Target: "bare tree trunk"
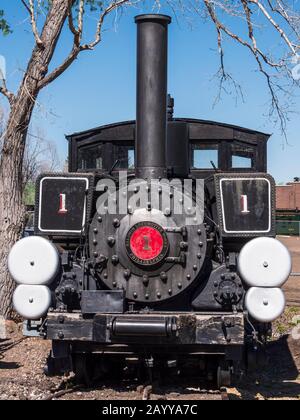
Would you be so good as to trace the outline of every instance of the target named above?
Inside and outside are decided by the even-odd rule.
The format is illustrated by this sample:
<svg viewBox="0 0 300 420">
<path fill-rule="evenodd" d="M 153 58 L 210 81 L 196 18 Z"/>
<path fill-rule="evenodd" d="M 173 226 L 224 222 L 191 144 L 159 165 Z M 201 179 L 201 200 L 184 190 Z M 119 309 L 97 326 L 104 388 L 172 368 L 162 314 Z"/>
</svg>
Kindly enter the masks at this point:
<svg viewBox="0 0 300 420">
<path fill-rule="evenodd" d="M 27 134 L 36 99 L 41 87 L 41 83 L 48 72 L 48 67 L 51 60 L 62 29 L 67 17 L 69 0 L 53 0 L 41 36 L 41 42 L 34 49 L 18 94 L 11 104 L 11 110 L 3 141 L 2 153 L 0 163 L 0 315 L 7 317 L 11 314 L 11 300 L 14 289 L 14 284 L 7 271 L 7 259 L 10 249 L 20 237 L 22 231 L 24 218 L 22 167 Z"/>
</svg>

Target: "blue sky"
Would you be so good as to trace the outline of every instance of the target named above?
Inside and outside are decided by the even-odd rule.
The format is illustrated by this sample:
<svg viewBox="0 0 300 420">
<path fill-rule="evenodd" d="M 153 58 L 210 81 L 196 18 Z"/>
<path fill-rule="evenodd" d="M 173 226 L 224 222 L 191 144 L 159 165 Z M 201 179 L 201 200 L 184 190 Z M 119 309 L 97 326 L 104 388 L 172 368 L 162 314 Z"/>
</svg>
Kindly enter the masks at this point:
<svg viewBox="0 0 300 420">
<path fill-rule="evenodd" d="M 212 120 L 235 124 L 273 134 L 269 144 L 269 172 L 276 178 L 277 182 L 286 182 L 300 175 L 299 157 L 300 153 L 300 119 L 297 113 L 300 109 L 299 91 L 294 93 L 299 96 L 293 98 L 295 114 L 291 116 L 287 132 L 289 145 L 283 146 L 285 142 L 278 127 L 266 117 L 268 110 L 268 95 L 264 79 L 255 70 L 254 61 L 247 51 L 231 42 L 226 42 L 226 61 L 228 69 L 234 74 L 244 90 L 245 103 L 235 101 L 235 97 L 224 95 L 221 102 L 213 107 L 217 91 L 213 76 L 217 71 L 219 63 L 217 51 L 215 30 L 208 24 L 198 21 L 195 16 L 192 27 L 187 21 L 183 20 L 179 23 L 175 19 L 170 29 L 169 54 L 169 91 L 175 98 L 175 115 L 179 117 L 188 117 Z M 67 156 L 67 145 L 64 135 L 108 123 L 135 118 L 135 101 L 136 89 L 135 84 L 136 62 L 136 29 L 133 19 L 135 15 L 148 10 L 131 9 L 126 11 L 115 28 L 110 19 L 107 24 L 102 43 L 94 52 L 83 53 L 73 66 L 60 78 L 42 92 L 39 97 L 33 123 L 43 129 L 49 139 L 56 142 L 61 160 Z M 5 8 L 7 17 L 10 21 L 14 32 L 10 37 L 0 38 L 0 55 L 5 56 L 7 62 L 8 84 L 11 89 L 16 89 L 26 65 L 33 43 L 26 12 L 18 0 L 0 0 L 0 6 Z M 65 30 L 53 61 L 53 66 L 61 62 L 71 48 L 71 38 Z M 268 31 L 260 36 L 262 42 L 273 46 L 272 34 Z M 88 33 L 92 38 L 95 22 L 91 16 L 88 20 Z"/>
</svg>

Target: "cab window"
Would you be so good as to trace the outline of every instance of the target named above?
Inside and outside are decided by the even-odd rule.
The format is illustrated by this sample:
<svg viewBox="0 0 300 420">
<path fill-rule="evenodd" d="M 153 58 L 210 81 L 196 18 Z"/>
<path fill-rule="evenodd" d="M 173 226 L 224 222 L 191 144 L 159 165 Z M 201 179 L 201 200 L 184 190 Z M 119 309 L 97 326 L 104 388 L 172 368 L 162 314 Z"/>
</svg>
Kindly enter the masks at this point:
<svg viewBox="0 0 300 420">
<path fill-rule="evenodd" d="M 244 143 L 234 142 L 231 147 L 231 168 L 234 169 L 251 169 L 255 167 L 256 150 L 255 146 L 248 145 Z"/>
<path fill-rule="evenodd" d="M 134 146 L 121 144 L 119 143 L 105 142 L 95 145 L 84 146 L 78 149 L 77 164 L 78 170 L 96 170 L 103 171 L 110 170 L 113 166 L 115 170 L 128 169 L 134 169 L 134 163 L 135 159 Z"/>
<path fill-rule="evenodd" d="M 203 169 L 210 170 L 214 168 L 219 168 L 219 146 L 217 143 L 211 144 L 213 143 L 194 143 L 192 145 L 191 156 L 192 160 L 191 165 L 192 169 L 200 170 Z"/>
<path fill-rule="evenodd" d="M 134 169 L 135 160 L 135 156 L 134 147 L 132 146 L 128 146 L 114 145 L 114 163 L 116 163 L 116 169 Z"/>
<path fill-rule="evenodd" d="M 103 152 L 104 146 L 103 144 L 99 144 L 95 146 L 93 146 L 83 147 L 78 150 L 78 169 L 80 170 L 84 170 L 95 169 L 102 170 L 103 168 Z"/>
</svg>

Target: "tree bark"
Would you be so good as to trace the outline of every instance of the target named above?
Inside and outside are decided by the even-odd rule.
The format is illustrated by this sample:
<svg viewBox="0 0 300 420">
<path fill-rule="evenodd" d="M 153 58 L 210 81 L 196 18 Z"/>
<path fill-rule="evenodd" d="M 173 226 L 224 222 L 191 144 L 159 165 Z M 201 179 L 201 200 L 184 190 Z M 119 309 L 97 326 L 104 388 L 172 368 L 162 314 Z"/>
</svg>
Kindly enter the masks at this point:
<svg viewBox="0 0 300 420">
<path fill-rule="evenodd" d="M 46 75 L 64 24 L 67 17 L 69 0 L 53 0 L 40 38 L 42 43 L 35 46 L 18 93 L 12 102 L 7 126 L 4 134 L 3 145 L 0 163 L 0 315 L 8 318 L 12 311 L 11 302 L 15 284 L 8 274 L 7 265 L 7 259 L 10 249 L 21 236 L 23 228 L 25 211 L 23 204 L 23 192 L 22 171 L 24 151 L 28 129 L 37 97 L 39 93 L 41 83 Z"/>
</svg>

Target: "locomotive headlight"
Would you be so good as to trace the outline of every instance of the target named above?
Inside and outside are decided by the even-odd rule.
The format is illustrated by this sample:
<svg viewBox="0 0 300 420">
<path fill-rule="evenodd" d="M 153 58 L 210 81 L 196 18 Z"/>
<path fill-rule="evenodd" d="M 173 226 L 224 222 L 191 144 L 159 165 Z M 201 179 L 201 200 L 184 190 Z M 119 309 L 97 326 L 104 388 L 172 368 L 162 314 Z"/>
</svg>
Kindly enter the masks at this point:
<svg viewBox="0 0 300 420">
<path fill-rule="evenodd" d="M 283 314 L 285 308 L 286 302 L 284 294 L 281 289 L 277 288 L 251 288 L 247 293 L 245 302 L 247 310 L 252 317 L 256 320 L 260 322 L 267 323 L 273 322 Z"/>
<path fill-rule="evenodd" d="M 48 285 L 54 280 L 59 268 L 59 257 L 58 252 L 54 245 L 47 240 L 41 237 L 34 236 L 32 237 L 25 238 L 16 243 L 11 250 L 8 259 L 8 268 L 12 277 L 18 284 L 35 285 Z"/>
<path fill-rule="evenodd" d="M 239 272 L 244 281 L 251 287 L 274 288 L 278 288 L 282 287 L 289 277 L 292 270 L 292 258 L 287 248 L 279 241 L 275 239 L 265 237 L 267 238 L 257 238 L 247 243 L 242 250 L 239 256 L 238 263 Z"/>
<path fill-rule="evenodd" d="M 13 296 L 13 304 L 14 308 L 20 315 L 26 319 L 31 320 L 35 320 L 39 319 L 44 316 L 47 312 L 51 304 L 51 293 L 47 286 L 27 285 L 19 285 L 16 289 Z"/>
</svg>

